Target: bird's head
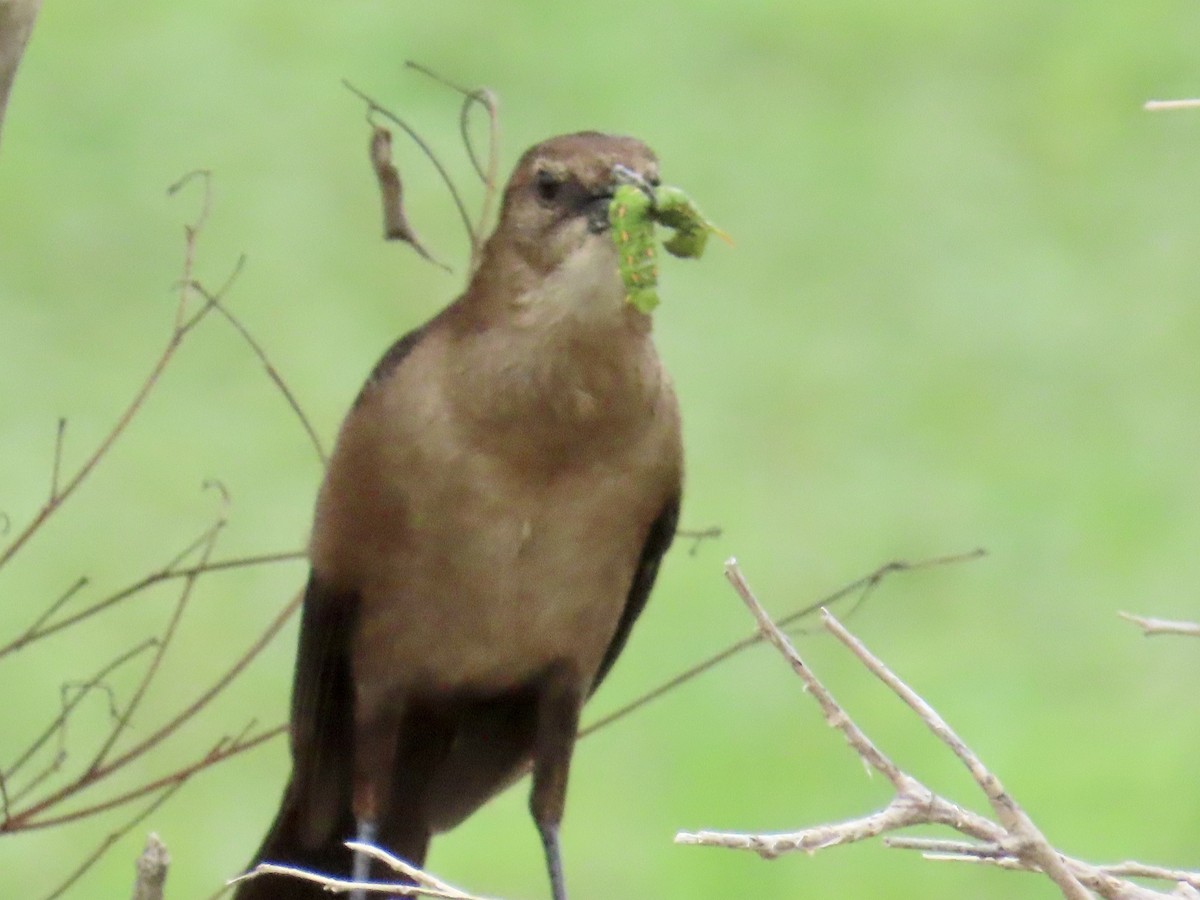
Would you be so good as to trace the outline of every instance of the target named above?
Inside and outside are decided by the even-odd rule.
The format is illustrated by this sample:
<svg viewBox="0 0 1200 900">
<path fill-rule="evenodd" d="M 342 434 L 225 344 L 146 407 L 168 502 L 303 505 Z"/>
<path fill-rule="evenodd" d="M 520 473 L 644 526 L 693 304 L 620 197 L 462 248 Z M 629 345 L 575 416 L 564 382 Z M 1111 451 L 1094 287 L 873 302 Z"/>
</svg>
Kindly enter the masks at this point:
<svg viewBox="0 0 1200 900">
<path fill-rule="evenodd" d="M 616 291 L 619 286 L 616 251 L 609 229 L 608 208 L 618 182 L 613 170 L 624 167 L 652 186 L 660 182 L 657 156 L 643 143 L 633 138 L 593 132 L 582 132 L 551 138 L 528 149 L 519 160 L 505 190 L 498 226 L 490 242 L 492 251 L 502 250 L 508 264 L 514 254 L 534 277 L 555 279 L 570 274 L 573 279 L 594 275 Z"/>
</svg>

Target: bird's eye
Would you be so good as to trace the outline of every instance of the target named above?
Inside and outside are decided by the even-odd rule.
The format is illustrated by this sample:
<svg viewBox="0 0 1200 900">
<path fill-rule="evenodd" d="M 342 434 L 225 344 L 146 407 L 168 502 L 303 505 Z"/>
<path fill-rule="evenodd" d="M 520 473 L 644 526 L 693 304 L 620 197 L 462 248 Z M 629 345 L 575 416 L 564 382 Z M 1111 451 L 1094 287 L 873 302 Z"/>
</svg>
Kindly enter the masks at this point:
<svg viewBox="0 0 1200 900">
<path fill-rule="evenodd" d="M 555 201 L 558 197 L 563 184 L 561 179 L 548 171 L 543 170 L 536 172 L 535 184 L 538 195 L 541 200 L 548 203 Z"/>
</svg>

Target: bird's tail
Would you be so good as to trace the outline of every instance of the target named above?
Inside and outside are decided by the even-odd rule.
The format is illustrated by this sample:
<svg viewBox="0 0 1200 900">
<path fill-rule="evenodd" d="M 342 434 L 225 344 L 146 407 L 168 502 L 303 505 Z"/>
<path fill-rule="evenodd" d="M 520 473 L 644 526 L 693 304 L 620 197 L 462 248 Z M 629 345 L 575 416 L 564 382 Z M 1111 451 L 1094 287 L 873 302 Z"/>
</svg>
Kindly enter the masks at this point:
<svg viewBox="0 0 1200 900">
<path fill-rule="evenodd" d="M 276 818 L 255 856 L 251 868 L 259 862 L 276 863 L 340 878 L 349 878 L 353 854 L 343 843 L 355 835 L 355 821 L 348 807 L 336 823 L 322 830 L 328 837 L 315 841 L 306 828 L 298 791 L 293 780 L 288 785 Z M 328 900 L 329 894 L 317 883 L 285 875 L 268 873 L 240 883 L 231 900 Z"/>
</svg>

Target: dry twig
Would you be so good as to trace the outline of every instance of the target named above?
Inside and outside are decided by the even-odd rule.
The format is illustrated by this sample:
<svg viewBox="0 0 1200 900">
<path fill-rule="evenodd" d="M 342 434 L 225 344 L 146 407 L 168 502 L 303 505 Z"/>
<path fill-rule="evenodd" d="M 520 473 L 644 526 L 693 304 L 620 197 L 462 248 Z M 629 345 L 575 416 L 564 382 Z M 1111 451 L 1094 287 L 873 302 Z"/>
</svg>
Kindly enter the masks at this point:
<svg viewBox="0 0 1200 900">
<path fill-rule="evenodd" d="M 455 900 L 488 900 L 481 896 L 469 894 L 436 878 L 428 873 L 371 844 L 350 841 L 345 844 L 352 850 L 361 851 L 382 862 L 414 883 L 408 884 L 385 882 L 361 882 L 332 877 L 300 868 L 269 863 L 261 863 L 252 870 L 229 881 L 229 885 L 264 875 L 272 874 L 299 879 L 322 885 L 325 891 L 340 894 L 358 890 L 390 896 L 425 896 Z"/>
<path fill-rule="evenodd" d="M 1166 634 L 1200 637 L 1200 623 L 1139 616 L 1124 612 L 1118 614 L 1123 618 L 1137 625 L 1147 637 Z"/>
<path fill-rule="evenodd" d="M 863 762 L 886 777 L 896 791 L 892 801 L 882 810 L 844 822 L 817 826 L 786 834 L 741 834 L 718 832 L 680 832 L 675 842 L 751 850 L 766 858 L 797 850 L 811 852 L 833 846 L 859 841 L 917 824 L 947 825 L 974 841 L 944 842 L 890 838 L 889 846 L 917 849 L 934 859 L 968 860 L 1046 874 L 1068 900 L 1086 900 L 1096 894 L 1108 900 L 1146 900 L 1170 896 L 1189 896 L 1200 887 L 1200 872 L 1170 870 L 1129 863 L 1118 866 L 1098 866 L 1064 855 L 1051 844 L 993 774 L 929 704 L 918 695 L 826 610 L 821 611 L 824 625 L 879 679 L 903 700 L 965 766 L 990 803 L 995 820 L 984 817 L 938 795 L 896 765 L 859 728 L 801 658 L 791 643 L 762 607 L 733 559 L 726 564 L 726 576 L 755 618 L 761 633 L 780 651 L 817 702 L 827 723 L 840 731 Z M 1129 876 L 1176 882 L 1175 894 L 1157 892 L 1128 881 Z"/>
<path fill-rule="evenodd" d="M 136 864 L 137 875 L 131 900 L 163 900 L 163 889 L 170 861 L 170 857 L 166 847 L 155 832 L 148 836 L 146 845 Z"/>
</svg>

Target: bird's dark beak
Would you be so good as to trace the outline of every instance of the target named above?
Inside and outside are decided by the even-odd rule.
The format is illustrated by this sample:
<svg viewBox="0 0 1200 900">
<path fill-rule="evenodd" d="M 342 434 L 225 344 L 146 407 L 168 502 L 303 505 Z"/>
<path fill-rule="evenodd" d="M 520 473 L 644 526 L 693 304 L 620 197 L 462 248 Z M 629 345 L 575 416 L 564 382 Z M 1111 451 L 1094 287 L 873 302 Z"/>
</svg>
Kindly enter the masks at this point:
<svg viewBox="0 0 1200 900">
<path fill-rule="evenodd" d="M 585 207 L 585 215 L 587 220 L 589 232 L 598 234 L 610 228 L 609 215 L 609 208 L 613 195 L 611 189 L 605 192 L 596 195 L 587 201 Z"/>
</svg>

